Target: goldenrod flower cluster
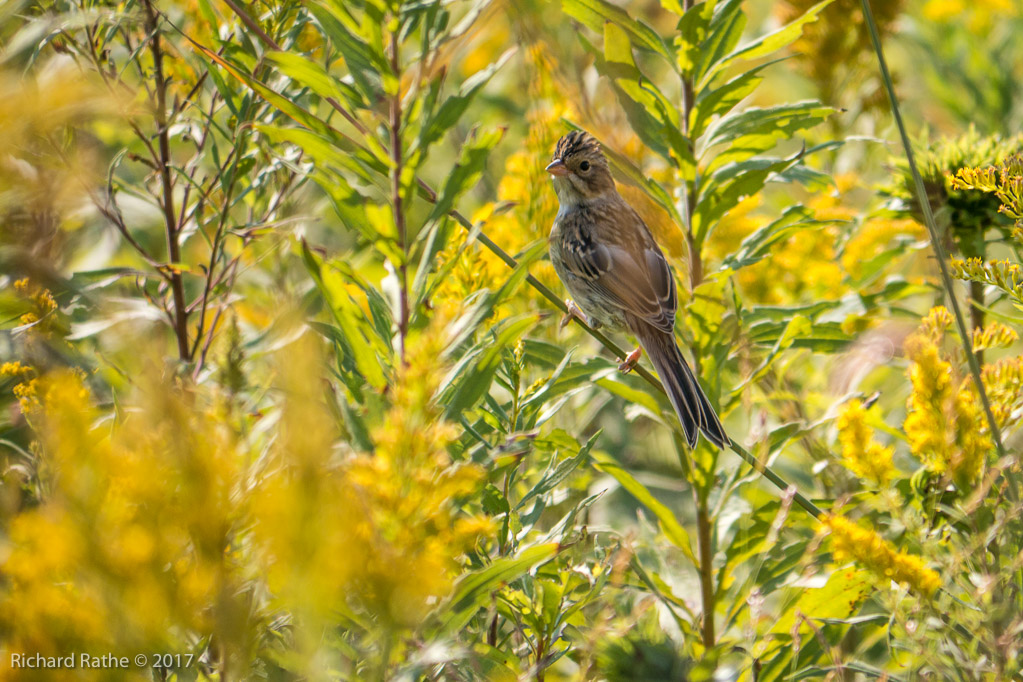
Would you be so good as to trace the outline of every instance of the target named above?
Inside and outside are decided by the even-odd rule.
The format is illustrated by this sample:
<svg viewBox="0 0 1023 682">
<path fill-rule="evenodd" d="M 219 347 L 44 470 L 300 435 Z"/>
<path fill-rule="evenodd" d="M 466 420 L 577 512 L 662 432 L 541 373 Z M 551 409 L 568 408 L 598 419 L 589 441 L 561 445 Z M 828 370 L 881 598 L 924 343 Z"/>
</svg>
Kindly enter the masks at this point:
<svg viewBox="0 0 1023 682">
<path fill-rule="evenodd" d="M 912 388 L 907 407 L 908 412 L 904 427 L 912 452 L 932 471 L 939 474 L 947 474 L 960 486 L 969 485 L 979 477 L 991 446 L 990 438 L 982 429 L 982 415 L 974 389 L 968 382 L 961 382 L 954 372 L 951 364 L 941 357 L 938 346 L 943 332 L 951 320 L 945 308 L 936 308 L 925 320 L 920 332 L 909 337 L 905 344 L 906 353 L 911 362 L 910 373 Z"/>
<path fill-rule="evenodd" d="M 48 318 L 50 314 L 57 310 L 58 306 L 52 294 L 49 290 L 31 283 L 27 277 L 14 282 L 14 289 L 32 308 L 28 311 L 21 315 L 19 320 L 22 325 L 35 325 L 32 329 L 33 333 L 45 335 L 50 331 L 53 326 L 52 320 Z"/>
<path fill-rule="evenodd" d="M 842 449 L 842 461 L 847 468 L 861 478 L 883 487 L 899 474 L 893 463 L 894 447 L 883 447 L 873 439 L 872 431 L 866 422 L 867 411 L 859 400 L 852 400 L 844 407 L 837 420 L 838 436 Z"/>
<path fill-rule="evenodd" d="M 435 395 L 443 370 L 438 364 L 444 341 L 434 326 L 408 344 L 407 364 L 399 368 L 389 392 L 390 408 L 372 433 L 373 453 L 356 452 L 351 444 L 338 445 L 332 417 L 321 396 L 322 387 L 308 382 L 316 374 L 318 352 L 310 339 L 304 340 L 300 352 L 290 352 L 282 367 L 284 400 L 279 439 L 271 453 L 254 498 L 255 535 L 269 571 L 269 586 L 277 605 L 303 622 L 298 646 L 309 654 L 321 646 L 322 628 L 338 613 L 354 609 L 372 614 L 391 629 L 414 626 L 422 620 L 433 603 L 447 593 L 463 556 L 490 527 L 488 520 L 459 513 L 459 501 L 474 490 L 482 473 L 476 466 L 452 462 L 446 448 L 458 432 L 445 420 Z"/>
<path fill-rule="evenodd" d="M 972 33 L 987 32 L 995 22 L 1002 21 L 1018 16 L 1021 10 L 1018 4 L 1012 0 L 982 0 L 971 2 L 964 0 L 928 0 L 923 8 L 923 15 L 927 20 L 935 22 L 965 22 Z"/>
<path fill-rule="evenodd" d="M 1019 422 L 1018 417 L 1013 417 L 1023 406 L 1023 355 L 1002 359 L 995 363 L 984 367 L 982 371 L 982 379 L 990 401 L 993 414 L 997 423 L 1002 427 Z"/>
<path fill-rule="evenodd" d="M 956 258 L 950 260 L 950 269 L 952 276 L 958 279 L 983 283 L 994 286 L 1006 292 L 1018 302 L 1023 303 L 1023 269 L 1017 264 L 1006 260 L 986 262 L 979 258 L 972 257 L 964 260 Z"/>
<path fill-rule="evenodd" d="M 0 363 L 0 377 L 8 376 L 11 377 L 18 377 L 33 372 L 32 368 L 25 365 L 17 361 Z"/>
<path fill-rule="evenodd" d="M 259 454 L 231 428 L 232 417 L 198 392 L 142 376 L 137 383 L 150 386 L 137 401 L 121 400 L 116 421 L 97 408 L 80 371 L 52 372 L 22 383 L 21 399 L 32 403 L 27 413 L 39 440 L 38 505 L 12 515 L 0 564 L 0 625 L 11 649 L 51 655 L 69 651 L 184 651 L 186 637 L 214 638 L 226 659 L 247 661 L 254 594 L 269 593 L 267 607 L 294 620 L 295 644 L 312 666 L 323 646 L 323 629 L 342 613 L 366 613 L 394 633 L 417 624 L 449 591 L 466 553 L 492 529 L 488 518 L 461 512 L 460 501 L 475 491 L 483 473 L 477 465 L 453 462 L 446 447 L 459 435 L 436 401 L 444 339 L 436 325 L 409 340 L 407 364 L 396 369 L 387 407 L 370 428 L 371 452 L 338 438 L 336 417 L 326 407 L 316 344 L 307 339 L 289 349 L 280 384 L 282 409 L 264 418 L 274 435 Z M 4 375 L 33 373 L 19 363 L 4 363 Z"/>
<path fill-rule="evenodd" d="M 962 167 L 949 179 L 953 188 L 977 190 L 994 195 L 1000 203 L 999 211 L 1017 222 L 1013 234 L 1017 240 L 1023 241 L 1023 232 L 1020 224 L 1023 220 L 1023 153 L 1018 152 L 1003 159 L 993 159 L 999 166 L 975 167 Z"/>
<path fill-rule="evenodd" d="M 924 596 L 931 596 L 942 584 L 938 573 L 927 567 L 920 557 L 899 551 L 874 531 L 834 514 L 825 514 L 820 520 L 821 529 L 828 531 L 833 555 L 837 562 L 854 561 L 878 576 L 907 586 Z"/>
<path fill-rule="evenodd" d="M 182 629 L 208 636 L 216 629 L 208 611 L 218 598 L 231 599 L 235 591 L 228 580 L 228 547 L 236 518 L 233 497 L 240 462 L 228 433 L 188 397 L 171 388 L 152 392 L 143 403 L 130 409 L 122 422 L 104 426 L 79 371 L 59 371 L 34 380 L 32 424 L 39 435 L 39 481 L 43 493 L 39 506 L 22 511 L 12 518 L 5 557 L 1 564 L 0 620 L 12 649 L 53 655 L 70 651 L 139 650 L 184 645 L 173 639 Z"/>
<path fill-rule="evenodd" d="M 746 301 L 774 304 L 790 303 L 812 297 L 831 298 L 841 294 L 843 275 L 835 247 L 838 233 L 834 225 L 822 228 L 801 230 L 788 239 L 775 245 L 770 256 L 737 272 L 735 278 Z M 743 201 L 719 222 L 711 236 L 709 252 L 720 258 L 732 253 L 745 237 L 766 224 L 766 218 L 754 214 L 760 203 L 759 194 Z M 809 205 L 820 219 L 850 219 L 853 213 L 841 206 L 838 196 L 822 194 L 811 201 Z"/>
<path fill-rule="evenodd" d="M 1007 347 L 1019 339 L 1018 333 L 1014 330 L 1000 322 L 994 321 L 983 328 L 974 328 L 973 333 L 972 345 L 974 352 L 994 348 L 1002 348 Z"/>
</svg>

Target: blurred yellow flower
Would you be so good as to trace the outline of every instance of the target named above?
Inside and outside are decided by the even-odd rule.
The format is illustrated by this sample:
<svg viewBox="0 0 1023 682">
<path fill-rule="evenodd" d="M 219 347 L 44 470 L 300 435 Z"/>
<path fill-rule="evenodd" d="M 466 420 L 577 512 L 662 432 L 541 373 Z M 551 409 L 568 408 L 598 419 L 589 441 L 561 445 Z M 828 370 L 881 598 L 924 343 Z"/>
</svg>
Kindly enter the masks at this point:
<svg viewBox="0 0 1023 682">
<path fill-rule="evenodd" d="M 920 557 L 899 551 L 875 532 L 835 514 L 824 514 L 820 520 L 820 529 L 828 532 L 833 555 L 837 562 L 854 561 L 878 576 L 908 586 L 924 596 L 930 596 L 942 585 L 939 574 L 926 566 Z"/>
<path fill-rule="evenodd" d="M 1013 0 L 977 0 L 968 3 L 963 0 L 928 0 L 923 8 L 923 15 L 928 21 L 939 22 L 964 21 L 971 32 L 987 31 L 997 21 L 1019 16 L 1021 9 L 1018 3 Z"/>
<path fill-rule="evenodd" d="M 922 324 L 920 332 L 910 336 L 905 343 L 906 353 L 911 362 L 910 373 L 912 391 L 908 401 L 904 428 L 912 451 L 930 471 L 940 474 L 948 474 L 961 488 L 977 481 L 992 443 L 982 428 L 982 416 L 974 389 L 969 382 L 960 382 L 950 363 L 942 358 L 938 346 L 942 334 L 952 321 L 948 311 L 940 307 L 932 310 Z"/>
<path fill-rule="evenodd" d="M 445 369 L 438 363 L 446 343 L 440 320 L 408 339 L 406 364 L 396 369 L 394 382 L 389 389 L 390 407 L 371 434 L 373 452 L 356 452 L 351 444 L 339 444 L 319 386 L 309 380 L 320 374 L 319 349 L 307 334 L 283 359 L 281 377 L 285 400 L 281 418 L 281 436 L 268 461 L 252 508 L 257 521 L 255 535 L 267 560 L 270 587 L 278 604 L 303 622 L 300 647 L 308 653 L 322 645 L 322 629 L 339 610 L 364 609 L 375 614 L 388 629 L 413 627 L 421 622 L 435 601 L 447 595 L 464 555 L 492 527 L 486 518 L 461 514 L 458 501 L 475 490 L 483 471 L 474 465 L 452 462 L 446 447 L 460 432 L 444 418 L 435 396 Z"/>
<path fill-rule="evenodd" d="M 860 477 L 882 487 L 886 485 L 899 474 L 892 461 L 894 447 L 883 447 L 873 439 L 872 431 L 866 422 L 867 412 L 859 400 L 852 400 L 844 407 L 837 420 L 838 436 L 842 449 L 843 464 L 851 471 Z"/>
<path fill-rule="evenodd" d="M 25 365 L 17 361 L 12 362 L 5 362 L 0 365 L 0 376 L 9 376 L 18 377 L 32 372 L 32 368 Z"/>
<path fill-rule="evenodd" d="M 843 267 L 854 278 L 861 277 L 863 265 L 883 252 L 897 236 L 910 236 L 921 239 L 924 235 L 924 229 L 918 222 L 909 219 L 872 218 L 866 220 L 846 244 L 841 259 Z"/>
<path fill-rule="evenodd" d="M 209 617 L 213 605 L 228 581 L 223 559 L 235 518 L 233 496 L 240 461 L 231 441 L 211 411 L 198 410 L 195 399 L 168 385 L 150 391 L 138 405 L 124 404 L 126 420 L 97 428 L 101 413 L 96 409 L 81 372 L 64 370 L 32 379 L 30 420 L 39 438 L 39 476 L 44 494 L 37 508 L 18 513 L 11 521 L 8 548 L 0 569 L 5 582 L 0 590 L 0 620 L 13 650 L 49 652 L 88 651 L 116 646 L 125 651 L 170 646 L 180 628 L 208 636 L 216 629 Z M 186 571 L 170 569 L 185 564 Z"/>
</svg>

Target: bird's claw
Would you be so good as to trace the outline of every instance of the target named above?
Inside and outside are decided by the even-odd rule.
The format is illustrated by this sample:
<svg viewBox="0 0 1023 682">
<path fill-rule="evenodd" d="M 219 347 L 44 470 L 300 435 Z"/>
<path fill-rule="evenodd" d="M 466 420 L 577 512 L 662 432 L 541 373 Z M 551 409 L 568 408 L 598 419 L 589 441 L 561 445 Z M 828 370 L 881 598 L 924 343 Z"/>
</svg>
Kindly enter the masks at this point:
<svg viewBox="0 0 1023 682">
<path fill-rule="evenodd" d="M 623 361 L 619 364 L 618 369 L 623 373 L 629 373 L 636 365 L 642 355 L 642 347 L 638 347 L 629 353 Z"/>
<path fill-rule="evenodd" d="M 584 323 L 589 324 L 589 319 L 585 314 L 572 299 L 566 299 L 565 303 L 567 311 L 560 321 L 559 330 L 565 328 L 571 321 L 574 318 L 578 319 Z"/>
</svg>

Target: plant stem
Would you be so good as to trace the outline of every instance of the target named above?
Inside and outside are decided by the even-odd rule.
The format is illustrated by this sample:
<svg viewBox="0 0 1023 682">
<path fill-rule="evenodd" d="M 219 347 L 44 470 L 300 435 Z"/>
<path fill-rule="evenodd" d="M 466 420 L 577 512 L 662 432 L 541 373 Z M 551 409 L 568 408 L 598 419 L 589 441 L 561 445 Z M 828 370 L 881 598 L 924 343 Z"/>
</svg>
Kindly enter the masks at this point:
<svg viewBox="0 0 1023 682">
<path fill-rule="evenodd" d="M 980 282 L 970 282 L 970 297 L 972 305 L 970 309 L 971 317 L 971 325 L 974 331 L 983 329 L 985 320 L 985 315 L 982 307 L 985 301 L 984 294 L 984 284 Z M 983 350 L 977 350 L 976 354 L 979 365 L 984 365 L 984 355 Z M 982 260 L 985 257 L 981 256 Z"/>
<path fill-rule="evenodd" d="M 713 521 L 709 512 L 707 497 L 705 492 L 699 491 L 694 484 L 693 488 L 696 505 L 697 534 L 699 555 L 699 568 L 701 591 L 701 599 L 703 607 L 702 620 L 702 636 L 705 649 L 709 652 L 715 645 L 715 624 L 714 620 L 715 606 L 715 594 L 713 576 L 713 551 L 712 547 Z"/>
<path fill-rule="evenodd" d="M 1000 458 L 1004 459 L 1006 454 L 1001 437 L 982 378 L 980 364 L 972 349 L 972 338 L 969 334 L 956 296 L 945 253 L 923 181 L 916 163 L 912 148 L 900 110 L 891 77 L 883 51 L 877 26 L 868 0 L 861 0 L 864 16 L 870 35 L 894 117 L 901 139 L 929 235 L 931 245 L 938 263 L 943 286 L 955 319 L 963 348 L 978 394 L 981 399 L 991 436 Z M 1017 480 L 1012 477 L 1009 488 L 1013 501 L 1018 501 L 1020 497 Z"/>
<path fill-rule="evenodd" d="M 689 267 L 690 289 L 695 290 L 702 281 L 702 256 L 699 244 L 697 244 L 693 230 L 692 217 L 696 202 L 696 186 L 695 178 L 696 168 L 694 167 L 694 181 L 691 186 L 683 177 L 681 187 L 682 216 L 684 221 L 685 235 L 689 259 Z M 691 74 L 683 73 L 681 77 L 681 131 L 688 143 L 691 152 L 694 145 L 689 138 L 691 113 L 695 103 L 694 84 Z M 687 12 L 692 9 L 695 0 L 683 0 L 683 10 Z M 696 375 L 700 375 L 699 358 L 694 358 Z"/>
<path fill-rule="evenodd" d="M 171 160 L 166 112 L 166 97 L 167 83 L 163 70 L 163 55 L 156 13 L 150 0 L 143 0 L 146 11 L 146 28 L 151 37 L 149 45 L 154 64 L 154 88 L 157 100 L 154 115 L 158 130 L 159 170 L 163 196 L 161 202 L 164 217 L 168 256 L 168 276 L 174 303 L 174 328 L 180 360 L 188 362 L 189 358 L 187 316 L 182 276 L 178 269 L 181 259 L 170 166 Z"/>
<path fill-rule="evenodd" d="M 696 515 L 702 611 L 702 637 L 707 653 L 715 647 L 715 627 L 714 616 L 716 609 L 712 542 L 714 521 L 709 510 L 706 492 L 697 488 L 695 481 L 691 481 L 696 507 Z M 703 271 L 701 248 L 694 234 L 692 217 L 695 209 L 697 192 L 696 183 L 696 169 L 694 163 L 692 184 L 682 177 L 681 190 L 682 214 L 689 260 L 690 291 L 695 291 L 702 281 Z M 687 72 L 681 75 L 681 132 L 685 137 L 692 153 L 694 145 L 690 137 L 690 118 L 695 102 L 694 84 L 692 74 Z M 694 353 L 694 370 L 697 376 L 701 374 L 700 357 Z M 695 0 L 683 0 L 683 10 L 687 12 L 692 9 Z"/>
<path fill-rule="evenodd" d="M 401 101 L 401 78 L 399 52 L 398 31 L 396 28 L 390 35 L 391 68 L 398 84 L 390 103 L 390 143 L 393 166 L 391 172 L 392 207 L 401 255 L 401 261 L 398 266 L 400 284 L 399 301 L 400 308 L 398 328 L 399 338 L 399 354 L 403 364 L 405 361 L 405 347 L 409 318 L 409 307 L 407 273 L 408 250 L 403 202 L 401 191 L 401 178 L 403 166 L 401 135 L 402 106 Z"/>
</svg>

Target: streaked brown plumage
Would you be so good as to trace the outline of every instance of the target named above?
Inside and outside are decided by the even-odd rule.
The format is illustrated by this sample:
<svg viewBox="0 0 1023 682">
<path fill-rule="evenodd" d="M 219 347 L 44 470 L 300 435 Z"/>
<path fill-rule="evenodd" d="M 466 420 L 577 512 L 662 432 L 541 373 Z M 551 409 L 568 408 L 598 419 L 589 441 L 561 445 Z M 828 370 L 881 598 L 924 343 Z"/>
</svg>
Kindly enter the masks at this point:
<svg viewBox="0 0 1023 682">
<path fill-rule="evenodd" d="M 695 447 L 700 430 L 714 444 L 723 447 L 729 440 L 717 416 L 681 353 L 674 336 L 674 325 L 677 302 L 676 285 L 667 261 L 641 218 L 617 192 L 607 161 L 595 138 L 582 131 L 573 131 L 558 141 L 552 163 L 546 169 L 553 175 L 560 208 L 550 235 L 550 256 L 555 269 L 589 324 L 631 332 L 651 360 L 678 416 L 690 447 Z"/>
</svg>

